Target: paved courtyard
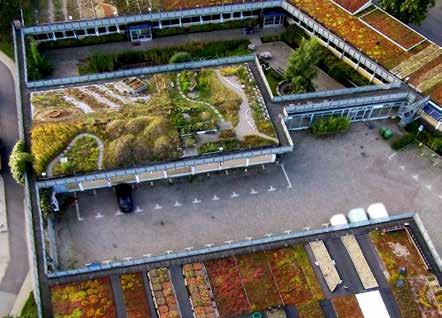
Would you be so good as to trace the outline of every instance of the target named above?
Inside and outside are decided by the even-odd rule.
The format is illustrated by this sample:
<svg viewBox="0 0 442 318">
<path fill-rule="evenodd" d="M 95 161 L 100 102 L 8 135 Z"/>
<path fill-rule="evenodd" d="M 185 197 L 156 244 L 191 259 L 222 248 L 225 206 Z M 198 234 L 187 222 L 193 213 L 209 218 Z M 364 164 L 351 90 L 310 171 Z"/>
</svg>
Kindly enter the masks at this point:
<svg viewBox="0 0 442 318">
<path fill-rule="evenodd" d="M 365 123 L 354 124 L 350 133 L 323 139 L 315 139 L 306 131 L 292 134 L 296 149 L 283 160 L 283 165 L 260 166 L 244 171 L 214 174 L 195 177 L 191 182 L 187 179 L 176 180 L 170 185 L 164 182 L 137 185 L 133 195 L 138 212 L 128 215 L 119 213 L 113 190 L 108 189 L 78 194 L 78 206 L 72 205 L 56 226 L 59 256 L 62 267 L 79 266 L 91 262 L 160 253 L 169 250 L 179 250 L 188 247 L 201 247 L 206 244 L 262 236 L 266 234 L 299 229 L 308 226 L 318 227 L 327 222 L 331 215 L 357 207 L 366 207 L 373 202 L 384 202 L 391 214 L 413 211 L 419 212 L 438 250 L 442 251 L 442 237 L 440 215 L 440 207 L 442 203 L 442 179 L 440 175 L 442 166 L 433 166 L 433 159 L 414 146 L 398 153 L 392 151 L 388 143 L 379 138 L 378 127 L 387 123 L 375 122 L 371 130 Z"/>
</svg>

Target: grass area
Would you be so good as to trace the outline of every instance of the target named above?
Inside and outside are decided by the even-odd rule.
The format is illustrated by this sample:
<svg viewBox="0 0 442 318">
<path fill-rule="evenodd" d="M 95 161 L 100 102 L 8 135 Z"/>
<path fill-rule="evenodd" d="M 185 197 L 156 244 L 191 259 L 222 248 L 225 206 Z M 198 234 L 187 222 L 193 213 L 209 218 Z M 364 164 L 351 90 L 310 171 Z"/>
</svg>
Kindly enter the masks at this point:
<svg viewBox="0 0 442 318">
<path fill-rule="evenodd" d="M 21 312 L 20 317 L 21 318 L 38 318 L 37 307 L 33 293 L 31 292 Z"/>
<path fill-rule="evenodd" d="M 364 318 L 363 314 L 359 306 L 356 298 L 355 295 L 346 295 L 348 296 L 344 296 L 336 297 L 332 298 L 331 301 L 336 312 L 338 318 Z"/>
<path fill-rule="evenodd" d="M 158 49 L 153 49 L 145 51 L 129 51 L 112 54 L 95 54 L 90 57 L 79 66 L 79 73 L 84 74 L 97 73 L 132 68 L 160 65 L 168 64 L 172 56 L 179 52 L 186 52 L 190 54 L 192 60 L 244 55 L 249 53 L 247 47 L 250 42 L 247 40 L 230 40 L 232 41 L 210 42 L 204 42 L 194 43 L 173 47 Z"/>
<path fill-rule="evenodd" d="M 95 139 L 89 136 L 85 136 L 77 140 L 69 151 L 67 151 L 66 156 L 68 159 L 68 163 L 57 163 L 54 167 L 53 175 L 64 175 L 76 173 L 80 173 L 97 170 L 99 168 L 97 165 L 99 154 L 99 147 Z"/>
<path fill-rule="evenodd" d="M 274 71 L 272 70 L 270 70 L 265 72 L 266 79 L 269 85 L 273 95 L 276 96 L 278 95 L 278 88 L 277 90 L 278 85 L 283 79 L 283 77 Z"/>
</svg>

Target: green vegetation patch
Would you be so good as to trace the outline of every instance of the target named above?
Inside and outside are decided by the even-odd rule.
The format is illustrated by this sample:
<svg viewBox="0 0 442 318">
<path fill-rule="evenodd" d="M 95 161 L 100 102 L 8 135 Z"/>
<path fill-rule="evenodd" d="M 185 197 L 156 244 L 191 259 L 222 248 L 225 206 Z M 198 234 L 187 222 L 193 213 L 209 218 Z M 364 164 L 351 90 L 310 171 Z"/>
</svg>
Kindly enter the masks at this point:
<svg viewBox="0 0 442 318">
<path fill-rule="evenodd" d="M 321 136 L 338 133 L 347 131 L 351 127 L 351 123 L 349 119 L 345 117 L 332 117 L 325 119 L 320 119 L 314 122 L 314 123 L 311 127 L 311 132 L 316 136 Z"/>
</svg>

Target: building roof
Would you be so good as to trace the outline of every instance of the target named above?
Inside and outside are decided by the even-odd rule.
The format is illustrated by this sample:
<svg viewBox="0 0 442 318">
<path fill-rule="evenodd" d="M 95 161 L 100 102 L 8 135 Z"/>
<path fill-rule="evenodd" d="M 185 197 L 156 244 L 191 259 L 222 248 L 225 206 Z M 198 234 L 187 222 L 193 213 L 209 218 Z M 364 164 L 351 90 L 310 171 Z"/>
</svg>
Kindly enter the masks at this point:
<svg viewBox="0 0 442 318">
<path fill-rule="evenodd" d="M 352 14 L 354 14 L 358 12 L 362 9 L 366 7 L 367 5 L 371 4 L 371 0 L 331 0 L 335 3 Z"/>
<path fill-rule="evenodd" d="M 363 314 L 364 318 L 390 318 L 384 302 L 380 293 L 378 290 L 367 292 L 365 293 L 355 294 L 360 308 Z"/>
</svg>

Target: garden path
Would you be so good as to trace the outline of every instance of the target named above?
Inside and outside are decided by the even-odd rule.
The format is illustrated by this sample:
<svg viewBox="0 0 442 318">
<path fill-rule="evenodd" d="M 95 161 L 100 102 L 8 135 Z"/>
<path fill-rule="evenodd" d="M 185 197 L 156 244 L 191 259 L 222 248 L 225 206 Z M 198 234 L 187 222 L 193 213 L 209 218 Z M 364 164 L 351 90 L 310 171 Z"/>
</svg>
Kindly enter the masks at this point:
<svg viewBox="0 0 442 318">
<path fill-rule="evenodd" d="M 103 162 L 104 144 L 101 139 L 100 140 L 97 136 L 87 133 L 83 133 L 78 135 L 77 135 L 60 154 L 49 163 L 46 170 L 47 176 L 49 178 L 53 177 L 53 168 L 56 163 L 59 162 L 62 157 L 66 155 L 66 154 L 72 147 L 75 143 L 75 142 L 84 137 L 89 137 L 94 139 L 97 143 L 99 150 L 99 152 L 97 162 L 97 168 L 98 170 L 102 169 Z"/>
<path fill-rule="evenodd" d="M 239 120 L 238 124 L 235 128 L 235 131 L 239 139 L 243 139 L 246 135 L 256 135 L 262 138 L 278 143 L 277 139 L 269 136 L 258 131 L 256 127 L 255 122 L 252 115 L 252 111 L 249 104 L 248 98 L 246 94 L 235 76 L 226 77 L 222 75 L 219 69 L 216 69 L 216 73 L 221 82 L 228 87 L 229 87 L 240 97 L 242 101 L 240 106 L 239 115 Z"/>
</svg>

